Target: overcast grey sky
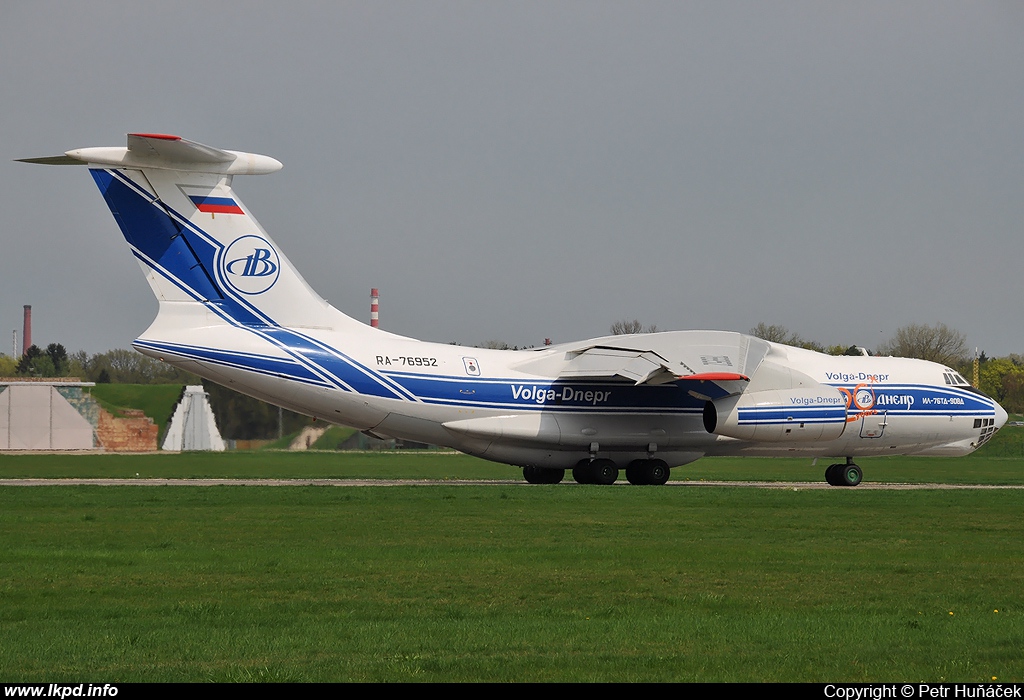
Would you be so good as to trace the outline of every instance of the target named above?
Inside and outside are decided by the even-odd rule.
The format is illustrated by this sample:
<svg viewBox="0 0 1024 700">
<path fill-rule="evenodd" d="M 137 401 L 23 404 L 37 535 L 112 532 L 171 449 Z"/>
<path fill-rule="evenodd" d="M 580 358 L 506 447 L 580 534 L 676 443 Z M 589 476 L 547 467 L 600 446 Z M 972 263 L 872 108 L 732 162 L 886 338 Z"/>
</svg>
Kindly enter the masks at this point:
<svg viewBox="0 0 1024 700">
<path fill-rule="evenodd" d="M 217 147 L 270 154 L 286 166 L 276 175 L 235 178 L 234 188 L 316 290 L 349 315 L 368 320 L 370 286 L 381 288 L 381 327 L 423 339 L 470 344 L 494 338 L 525 345 L 603 335 L 615 319 L 636 318 L 664 329 L 708 328 L 746 331 L 761 321 L 782 324 L 817 342 L 875 346 L 904 324 L 946 322 L 991 355 L 1024 352 L 1022 253 L 1024 249 L 1024 2 L 403 2 L 8 2 L 0 4 L 0 93 L 3 103 L 0 236 L 0 350 L 10 352 L 11 330 L 20 329 L 22 304 L 33 304 L 35 341 L 95 352 L 129 345 L 154 317 L 157 305 L 86 169 L 31 166 L 10 161 L 86 146 L 123 145 L 128 131 L 168 132 Z"/>
</svg>

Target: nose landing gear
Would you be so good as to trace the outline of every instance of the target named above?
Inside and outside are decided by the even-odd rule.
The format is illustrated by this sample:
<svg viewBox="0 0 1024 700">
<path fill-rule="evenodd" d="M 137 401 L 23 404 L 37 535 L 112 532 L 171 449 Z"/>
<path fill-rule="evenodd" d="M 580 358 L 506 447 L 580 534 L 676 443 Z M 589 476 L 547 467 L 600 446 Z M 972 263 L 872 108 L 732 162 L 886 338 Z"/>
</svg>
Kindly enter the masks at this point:
<svg viewBox="0 0 1024 700">
<path fill-rule="evenodd" d="M 828 467 L 825 472 L 825 479 L 828 484 L 834 486 L 856 486 L 861 483 L 863 476 L 862 471 L 859 466 L 853 463 L 852 458 L 847 458 L 846 464 L 833 464 Z"/>
</svg>

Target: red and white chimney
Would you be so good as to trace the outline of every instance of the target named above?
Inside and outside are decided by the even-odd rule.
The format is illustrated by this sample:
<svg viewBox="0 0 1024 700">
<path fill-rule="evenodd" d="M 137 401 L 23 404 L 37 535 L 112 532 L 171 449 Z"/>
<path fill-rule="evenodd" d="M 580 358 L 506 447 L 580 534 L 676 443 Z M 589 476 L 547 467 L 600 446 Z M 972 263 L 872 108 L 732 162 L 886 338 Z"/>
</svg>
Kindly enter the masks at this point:
<svg viewBox="0 0 1024 700">
<path fill-rule="evenodd" d="M 379 294 L 377 288 L 371 288 L 370 326 L 375 328 L 379 327 Z"/>
</svg>

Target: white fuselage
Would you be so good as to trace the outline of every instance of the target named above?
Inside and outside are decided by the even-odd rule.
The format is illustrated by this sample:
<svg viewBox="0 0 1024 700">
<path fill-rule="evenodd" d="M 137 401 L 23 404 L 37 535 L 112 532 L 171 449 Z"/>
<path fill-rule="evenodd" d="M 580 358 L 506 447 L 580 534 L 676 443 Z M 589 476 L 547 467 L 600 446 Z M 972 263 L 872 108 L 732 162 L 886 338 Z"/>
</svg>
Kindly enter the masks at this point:
<svg viewBox="0 0 1024 700">
<path fill-rule="evenodd" d="M 708 432 L 702 416 L 710 397 L 680 381 L 649 386 L 626 381 L 559 378 L 576 350 L 599 344 L 658 348 L 662 355 L 706 341 L 709 336 L 740 341 L 746 335 L 687 331 L 607 338 L 524 351 L 504 351 L 422 342 L 367 328 L 358 333 L 313 329 L 288 329 L 272 338 L 265 331 L 216 323 L 202 328 L 188 322 L 177 329 L 161 327 L 159 321 L 136 342 L 140 351 L 251 395 L 327 421 L 353 426 L 376 434 L 447 446 L 489 459 L 524 466 L 567 468 L 595 454 L 623 463 L 656 455 L 673 467 L 707 455 L 740 455 L 840 457 L 919 453 L 961 455 L 974 450 L 1004 422 L 1007 414 L 994 402 L 968 386 L 947 384 L 950 369 L 930 362 L 891 357 L 833 356 L 767 342 L 768 350 L 741 396 L 767 395 L 773 401 L 751 409 L 770 412 L 765 423 L 800 424 L 819 408 L 835 413 L 839 400 L 843 420 L 836 419 L 827 439 L 788 439 L 784 433 L 766 440 L 747 440 Z M 800 396 L 778 395 L 777 389 L 792 391 L 795 375 L 802 379 Z"/>
</svg>

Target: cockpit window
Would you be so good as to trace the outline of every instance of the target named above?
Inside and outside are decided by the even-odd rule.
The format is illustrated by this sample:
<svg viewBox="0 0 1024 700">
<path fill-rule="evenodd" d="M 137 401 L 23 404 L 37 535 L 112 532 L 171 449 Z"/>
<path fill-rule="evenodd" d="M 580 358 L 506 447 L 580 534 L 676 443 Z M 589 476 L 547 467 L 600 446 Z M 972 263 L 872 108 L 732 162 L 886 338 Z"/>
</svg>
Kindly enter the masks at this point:
<svg viewBox="0 0 1024 700">
<path fill-rule="evenodd" d="M 950 370 L 946 370 L 943 375 L 946 385 L 955 386 L 966 386 L 971 384 L 963 376 Z"/>
</svg>

